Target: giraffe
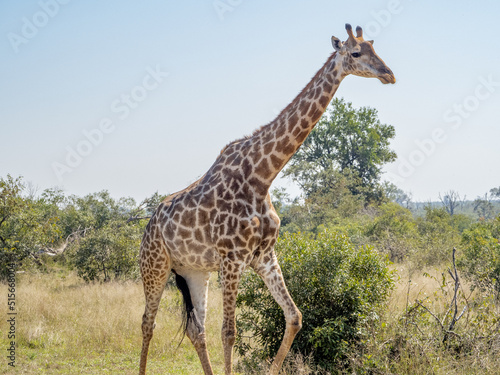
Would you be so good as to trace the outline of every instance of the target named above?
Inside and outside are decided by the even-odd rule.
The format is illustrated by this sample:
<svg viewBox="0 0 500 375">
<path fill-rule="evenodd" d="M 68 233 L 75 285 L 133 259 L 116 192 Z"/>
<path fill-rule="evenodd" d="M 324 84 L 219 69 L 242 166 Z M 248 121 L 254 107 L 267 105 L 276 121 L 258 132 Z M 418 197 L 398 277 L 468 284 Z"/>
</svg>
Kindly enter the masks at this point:
<svg viewBox="0 0 500 375">
<path fill-rule="evenodd" d="M 224 352 L 225 375 L 232 374 L 232 358 L 236 331 L 235 308 L 239 281 L 244 270 L 250 267 L 262 278 L 274 298 L 283 310 L 287 323 L 281 345 L 269 371 L 270 375 L 277 375 L 297 333 L 301 329 L 302 316 L 288 292 L 274 250 L 280 222 L 271 202 L 269 191 L 272 182 L 312 130 L 329 104 L 342 80 L 349 74 L 377 78 L 384 84 L 395 83 L 395 76 L 373 49 L 373 41 L 364 41 L 362 29 L 358 26 L 354 37 L 351 25 L 346 24 L 348 39 L 344 42 L 335 37 L 331 38 L 334 51 L 322 67 L 302 91 L 272 122 L 259 128 L 251 135 L 232 142 L 224 147 L 206 174 L 183 190 L 170 195 L 161 202 L 146 227 L 140 249 L 140 265 L 146 301 L 142 324 L 143 338 L 139 374 L 145 375 L 148 350 L 162 293 L 171 272 L 175 273 L 177 284 L 183 295 L 185 303 L 185 332 L 197 352 L 205 375 L 213 374 L 206 343 L 205 328 L 209 274 L 214 271 L 220 272 L 223 301 L 222 341 Z"/>
</svg>

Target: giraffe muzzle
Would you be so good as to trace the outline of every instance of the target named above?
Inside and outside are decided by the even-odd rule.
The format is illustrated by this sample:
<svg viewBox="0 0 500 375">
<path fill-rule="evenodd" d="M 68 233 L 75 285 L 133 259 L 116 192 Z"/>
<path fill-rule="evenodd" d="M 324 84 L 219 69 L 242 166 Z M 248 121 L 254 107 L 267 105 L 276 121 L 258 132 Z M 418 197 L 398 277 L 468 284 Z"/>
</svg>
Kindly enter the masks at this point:
<svg viewBox="0 0 500 375">
<path fill-rule="evenodd" d="M 394 84 L 396 81 L 395 74 L 394 76 L 393 72 L 389 69 L 386 70 L 388 71 L 382 74 L 378 77 L 380 81 L 384 84 Z"/>
</svg>

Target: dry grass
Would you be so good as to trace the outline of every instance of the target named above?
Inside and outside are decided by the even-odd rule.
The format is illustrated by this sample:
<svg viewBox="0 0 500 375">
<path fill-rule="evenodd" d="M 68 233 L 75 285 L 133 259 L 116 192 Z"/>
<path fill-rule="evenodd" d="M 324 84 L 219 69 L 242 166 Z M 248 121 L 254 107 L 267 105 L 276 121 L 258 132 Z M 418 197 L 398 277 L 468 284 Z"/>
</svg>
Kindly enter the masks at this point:
<svg viewBox="0 0 500 375">
<path fill-rule="evenodd" d="M 436 317 L 443 321 L 443 317 L 449 312 L 454 293 L 454 283 L 450 276 L 444 273 L 446 278 L 443 284 L 443 273 L 447 268 L 412 272 L 401 266 L 397 270 L 399 278 L 382 317 L 382 328 L 373 334 L 374 341 L 369 343 L 367 353 L 372 359 L 372 363 L 378 364 L 374 373 L 387 374 L 484 374 L 495 375 L 500 374 L 500 347 L 499 332 L 500 306 L 490 299 L 477 292 L 472 293 L 468 284 L 461 278 L 461 292 L 458 296 L 458 309 L 460 313 L 466 304 L 465 295 L 468 301 L 468 308 L 453 330 L 456 334 L 451 335 L 444 345 L 443 340 L 444 334 Z M 422 301 L 427 310 L 416 304 L 416 300 Z M 453 309 L 444 325 L 447 328 Z"/>
<path fill-rule="evenodd" d="M 100 284 L 86 284 L 71 273 L 62 272 L 49 274 L 23 274 L 18 277 L 16 298 L 18 311 L 16 369 L 10 372 L 5 358 L 0 366 L 0 374 L 105 374 L 109 373 L 136 374 L 138 370 L 138 361 L 142 339 L 140 326 L 144 307 L 142 284 L 133 282 Z M 180 336 L 178 332 L 181 322 L 181 298 L 177 290 L 166 290 L 158 313 L 155 334 L 151 344 L 147 374 L 193 374 L 202 373 L 196 353 L 189 340 L 185 338 L 179 348 Z M 221 318 L 221 293 L 215 286 L 210 290 L 209 309 L 207 320 L 208 344 L 215 373 L 223 373 L 223 362 L 220 336 Z M 6 319 L 0 321 L 1 337 L 0 341 L 2 348 L 7 348 Z M 1 304 L 2 317 L 7 316 L 6 304 Z M 6 286 L 1 284 L 1 293 L 6 297 Z"/>
<path fill-rule="evenodd" d="M 429 269 L 421 271 L 411 272 L 404 266 L 399 265 L 395 270 L 398 276 L 395 288 L 388 302 L 388 310 L 392 316 L 400 314 L 407 309 L 408 304 L 412 304 L 417 299 L 422 300 L 432 296 L 437 296 L 436 292 L 439 288 L 442 277 L 442 271 L 438 269 Z M 439 309 L 444 308 L 443 301 L 432 297 L 432 306 Z M 463 286 L 469 294 L 469 289 L 467 285 Z"/>
<path fill-rule="evenodd" d="M 144 298 L 141 284 L 131 282 L 99 284 L 86 284 L 68 271 L 61 270 L 47 274 L 34 274 L 28 273 L 18 276 L 17 289 L 17 365 L 14 371 L 7 366 L 7 359 L 2 355 L 0 374 L 137 374 L 142 336 L 140 326 L 144 305 Z M 409 280 L 407 269 L 401 268 L 397 270 L 400 277 L 382 318 L 383 328 L 374 328 L 373 342 L 367 346 L 366 355 L 370 355 L 377 364 L 376 374 L 500 374 L 500 342 L 490 343 L 489 347 L 474 346 L 464 354 L 436 350 L 436 342 L 431 336 L 440 336 L 437 327 L 428 313 L 419 321 L 421 333 L 411 323 L 405 328 L 402 319 L 406 310 L 416 300 L 428 296 L 426 304 L 430 310 L 440 314 L 445 311 L 451 298 L 450 294 L 443 296 L 440 289 L 441 273 L 436 270 L 428 271 L 429 276 L 423 276 L 423 272 L 414 272 Z M 157 318 L 157 326 L 150 350 L 147 374 L 201 374 L 202 370 L 196 352 L 186 337 L 178 348 L 180 337 L 177 333 L 181 323 L 181 297 L 177 291 L 167 289 L 164 295 Z M 207 326 L 208 345 L 215 373 L 223 375 L 223 356 L 220 336 L 222 300 L 214 277 L 210 292 Z M 291 375 L 324 374 L 312 367 L 310 359 L 299 356 L 289 356 L 282 373 Z M 0 346 L 7 349 L 6 319 L 0 319 Z M 7 316 L 7 306 L 4 302 L 0 307 L 3 318 Z M 389 348 L 394 348 L 398 360 L 390 359 Z M 0 283 L 0 294 L 7 296 L 6 286 Z M 470 327 L 477 315 L 468 316 Z M 355 373 L 371 373 L 366 369 Z M 498 316 L 499 310 L 490 310 Z"/>
</svg>

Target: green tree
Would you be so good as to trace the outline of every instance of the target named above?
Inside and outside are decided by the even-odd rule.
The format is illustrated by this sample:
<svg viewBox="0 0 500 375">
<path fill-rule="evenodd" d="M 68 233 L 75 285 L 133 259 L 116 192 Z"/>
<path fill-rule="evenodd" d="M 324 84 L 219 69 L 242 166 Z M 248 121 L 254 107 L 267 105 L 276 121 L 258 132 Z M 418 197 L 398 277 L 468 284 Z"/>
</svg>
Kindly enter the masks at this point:
<svg viewBox="0 0 500 375">
<path fill-rule="evenodd" d="M 500 187 L 498 187 L 490 189 L 490 193 L 493 198 L 498 199 L 500 198 Z"/>
<path fill-rule="evenodd" d="M 384 194 L 388 200 L 396 203 L 405 208 L 410 210 L 413 206 L 412 197 L 412 192 L 406 192 L 396 186 L 392 183 L 386 181 L 383 184 Z"/>
<path fill-rule="evenodd" d="M 396 154 L 389 147 L 389 142 L 396 134 L 393 126 L 380 123 L 375 109 L 367 107 L 356 109 L 342 99 L 334 99 L 321 119 L 298 151 L 292 158 L 288 166 L 284 171 L 284 175 L 292 178 L 308 196 L 318 193 L 323 194 L 339 185 L 344 185 L 354 195 L 361 195 L 370 200 L 379 200 L 381 196 L 381 189 L 379 183 L 381 172 L 381 168 L 384 164 L 395 160 Z"/>
<path fill-rule="evenodd" d="M 20 266 L 29 261 L 33 261 L 39 264 L 36 255 L 58 240 L 59 236 L 58 218 L 53 213 L 58 210 L 44 197 L 40 198 L 23 196 L 25 186 L 21 177 L 14 178 L 8 174 L 6 178 L 0 178 L 0 264 L 1 268 L 0 277 L 5 277 L 6 264 L 15 263 Z"/>
<path fill-rule="evenodd" d="M 277 190 L 273 191 L 273 204 L 278 212 L 281 222 L 280 233 L 289 232 L 293 233 L 300 232 L 318 232 L 333 222 L 338 222 L 353 216 L 364 207 L 364 201 L 362 197 L 353 195 L 347 187 L 347 179 L 340 176 L 337 184 L 323 193 L 316 192 L 308 196 L 303 199 L 299 198 L 290 199 L 288 195 L 283 189 L 278 192 Z M 337 174 L 340 172 L 333 172 Z"/>
<path fill-rule="evenodd" d="M 102 281 L 106 282 L 118 278 L 134 278 L 138 276 L 138 265 L 137 258 L 139 246 L 142 235 L 142 228 L 130 224 L 118 225 L 109 224 L 96 230 L 90 230 L 78 243 L 77 248 L 72 256 L 72 262 L 76 268 L 79 276 L 86 281 Z"/>
<path fill-rule="evenodd" d="M 69 236 L 77 237 L 84 236 L 87 231 L 92 230 L 97 230 L 105 226 L 111 222 L 124 222 L 136 219 L 147 218 L 146 208 L 141 206 L 137 206 L 133 198 L 121 198 L 117 200 L 111 197 L 107 190 L 80 197 L 73 195 L 67 198 L 67 201 L 61 213 L 61 224 L 65 238 Z"/>
<path fill-rule="evenodd" d="M 476 214 L 477 214 L 479 219 L 490 219 L 493 217 L 494 211 L 494 207 L 488 194 L 486 193 L 483 198 L 478 196 L 474 201 L 473 204 L 473 209 Z"/>
<path fill-rule="evenodd" d="M 343 365 L 347 353 L 365 337 L 367 327 L 376 323 L 378 317 L 377 313 L 385 301 L 393 285 L 393 278 L 383 257 L 370 247 L 355 247 L 345 235 L 332 232 L 321 232 L 315 239 L 303 234 L 286 234 L 277 241 L 276 251 L 289 292 L 303 315 L 303 326 L 292 346 L 292 351 L 299 352 L 306 356 L 312 354 L 315 363 L 331 371 Z M 260 278 L 254 273 L 248 272 L 243 278 L 237 304 L 241 309 L 237 322 L 239 336 L 236 345 L 237 350 L 249 362 L 273 357 L 278 350 L 286 325 L 282 310 L 276 303 Z M 249 334 L 252 338 L 249 343 L 245 338 Z M 258 344 L 252 347 L 252 342 Z"/>
<path fill-rule="evenodd" d="M 107 191 L 103 191 L 82 197 L 71 196 L 64 210 L 62 221 L 68 244 L 68 257 L 72 265 L 77 269 L 78 275 L 88 281 L 109 281 L 114 278 L 133 277 L 137 276 L 137 257 L 142 234 L 147 218 L 146 214 L 151 210 L 152 201 L 157 198 L 157 194 L 137 206 L 132 198 L 113 199 Z"/>
</svg>

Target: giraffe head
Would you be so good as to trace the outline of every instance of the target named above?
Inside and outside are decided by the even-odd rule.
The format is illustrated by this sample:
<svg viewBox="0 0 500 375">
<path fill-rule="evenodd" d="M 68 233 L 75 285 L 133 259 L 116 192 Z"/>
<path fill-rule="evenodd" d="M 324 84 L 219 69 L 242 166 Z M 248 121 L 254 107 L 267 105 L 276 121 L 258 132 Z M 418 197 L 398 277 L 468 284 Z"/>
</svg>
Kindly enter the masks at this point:
<svg viewBox="0 0 500 375">
<path fill-rule="evenodd" d="M 365 41 L 363 38 L 363 32 L 361 27 L 356 27 L 356 36 L 354 36 L 351 25 L 346 23 L 348 38 L 345 42 L 341 42 L 338 38 L 332 36 L 332 45 L 339 55 L 345 75 L 351 74 L 359 76 L 378 78 L 383 84 L 394 83 L 396 82 L 395 76 L 391 70 L 375 52 L 373 46 L 373 41 Z"/>
</svg>

